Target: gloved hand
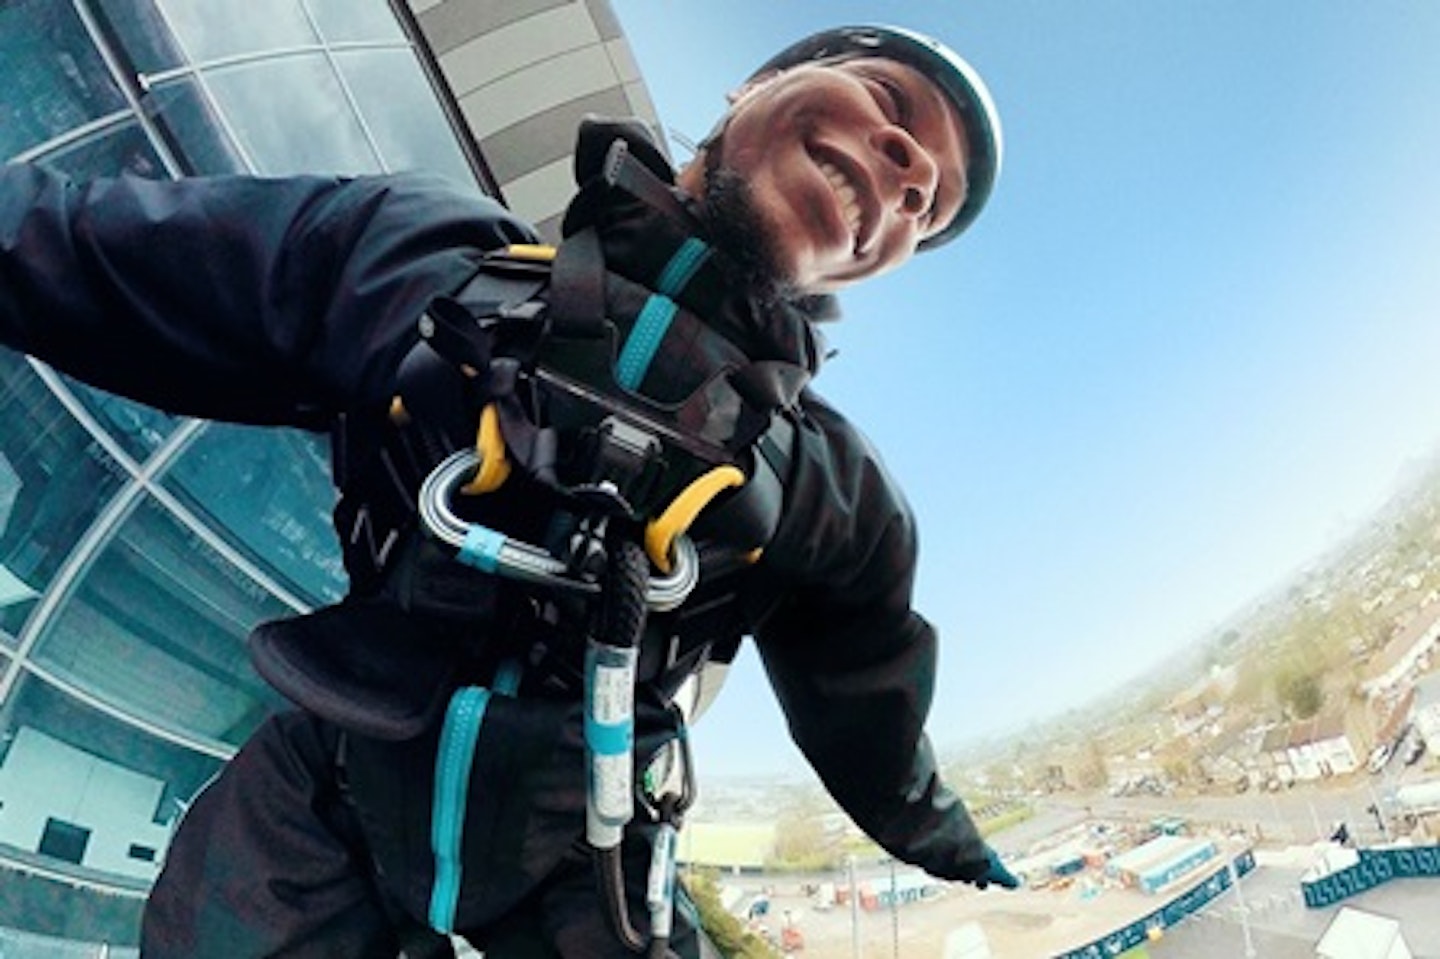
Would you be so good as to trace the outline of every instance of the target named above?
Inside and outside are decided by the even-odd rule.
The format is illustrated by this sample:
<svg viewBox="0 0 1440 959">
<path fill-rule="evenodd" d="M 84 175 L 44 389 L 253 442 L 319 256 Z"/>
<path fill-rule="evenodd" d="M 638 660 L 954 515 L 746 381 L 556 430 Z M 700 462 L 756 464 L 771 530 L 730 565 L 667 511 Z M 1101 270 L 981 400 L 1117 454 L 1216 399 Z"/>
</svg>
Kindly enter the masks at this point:
<svg viewBox="0 0 1440 959">
<path fill-rule="evenodd" d="M 970 881 L 979 889 L 985 889 L 992 883 L 1007 889 L 1017 889 L 1021 884 L 1021 880 L 1010 872 L 1003 864 L 994 849 L 987 846 L 986 850 L 987 858 L 985 872 Z"/>
</svg>

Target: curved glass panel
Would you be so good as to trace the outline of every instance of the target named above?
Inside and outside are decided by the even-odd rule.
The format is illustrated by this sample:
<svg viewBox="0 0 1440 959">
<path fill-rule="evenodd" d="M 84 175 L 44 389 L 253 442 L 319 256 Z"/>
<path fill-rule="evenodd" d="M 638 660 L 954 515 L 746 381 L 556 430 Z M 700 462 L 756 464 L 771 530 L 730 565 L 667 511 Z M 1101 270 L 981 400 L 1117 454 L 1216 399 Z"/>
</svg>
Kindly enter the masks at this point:
<svg viewBox="0 0 1440 959">
<path fill-rule="evenodd" d="M 138 959 L 138 949 L 115 945 L 116 939 L 108 940 L 106 952 L 97 952 L 101 947 L 99 943 L 47 935 L 0 926 L 0 955 L 52 959 L 96 959 L 98 954 L 110 959 Z M 13 881 L 20 887 L 38 887 L 49 891 L 44 900 L 54 904 L 51 911 L 57 911 L 60 903 L 73 914 L 83 911 L 89 915 L 91 899 L 113 900 L 117 898 L 107 893 L 92 893 L 88 890 L 73 888 L 73 884 L 26 873 L 22 866 L 17 874 L 0 859 L 0 883 L 5 883 L 1 895 L 22 894 L 8 884 Z M 136 919 L 124 925 L 139 927 L 138 900 L 135 900 Z M 33 917 L 35 909 L 23 909 L 18 914 Z M 111 923 L 105 928 L 122 928 Z"/>
<path fill-rule="evenodd" d="M 324 438 L 297 430 L 282 430 L 211 423 L 165 474 L 164 484 L 229 541 L 313 606 L 340 600 L 348 583 L 330 518 L 336 495 L 330 480 L 328 447 Z"/>
<path fill-rule="evenodd" d="M 0 349 L 0 435 L 0 642 L 14 645 L 15 637 L 61 566 L 103 506 L 114 496 L 121 484 L 122 471 L 63 406 L 22 356 Z"/>
<path fill-rule="evenodd" d="M 424 169 L 442 174 L 460 183 L 474 185 L 475 179 L 441 110 L 435 94 L 415 60 L 415 54 L 408 48 L 397 50 L 372 50 L 337 53 L 336 60 L 389 169 L 394 170 Z"/>
<path fill-rule="evenodd" d="M 247 0 L 243 3 L 220 3 L 215 0 L 156 0 L 192 60 L 201 63 L 218 58 L 316 44 L 318 39 L 298 0 Z"/>
<path fill-rule="evenodd" d="M 5 77 L 5 93 L 0 98 L 0 158 L 8 158 L 95 119 L 124 109 L 127 105 L 71 4 L 45 0 L 14 0 L 0 4 L 0 76 Z"/>
<path fill-rule="evenodd" d="M 40 863 L 50 870 L 104 883 L 132 893 L 123 897 L 71 884 L 41 883 L 19 871 L 0 867 L 0 925 L 71 939 L 125 945 L 135 943 L 141 902 L 137 896 L 158 874 L 175 820 L 203 785 L 220 769 L 220 761 L 161 740 L 92 708 L 57 689 L 36 675 L 25 673 L 0 716 L 0 798 L 6 814 L 0 818 L 0 861 Z"/>
<path fill-rule="evenodd" d="M 48 623 L 35 648 L 32 658 L 59 677 L 122 711 L 179 733 L 237 745 L 280 700 L 251 669 L 245 646 L 246 634 L 255 623 L 291 612 L 146 497 L 89 567 L 53 622 Z"/>
<path fill-rule="evenodd" d="M 329 43 L 351 41 L 393 41 L 404 42 L 404 35 L 395 16 L 383 0 L 304 0 L 315 20 L 323 37 Z"/>
<path fill-rule="evenodd" d="M 183 63 L 183 58 L 175 42 L 175 38 L 152 0 L 90 0 L 91 7 L 97 14 L 97 18 L 114 37 L 133 66 L 142 73 L 153 73 L 173 68 Z"/>
<path fill-rule="evenodd" d="M 60 170 L 81 181 L 103 176 L 112 176 L 127 172 L 143 177 L 158 179 L 168 176 L 163 164 L 138 122 L 131 118 L 118 125 L 106 128 L 38 157 L 37 162 Z"/>
<path fill-rule="evenodd" d="M 381 167 L 354 114 L 348 108 L 337 77 L 323 54 L 286 57 L 207 71 L 203 76 L 221 112 L 225 115 L 260 173 L 270 175 L 305 173 L 376 173 Z"/>
<path fill-rule="evenodd" d="M 220 123 L 217 113 L 193 77 L 186 76 L 155 85 L 147 96 L 146 105 L 156 123 L 164 127 L 169 134 L 172 147 L 183 159 L 189 174 L 210 175 L 245 172 L 245 164 L 240 153 Z"/>
<path fill-rule="evenodd" d="M 71 392 L 104 427 L 109 435 L 136 460 L 143 461 L 153 453 L 182 420 L 162 411 L 95 388 L 62 374 L 62 378 Z"/>
</svg>

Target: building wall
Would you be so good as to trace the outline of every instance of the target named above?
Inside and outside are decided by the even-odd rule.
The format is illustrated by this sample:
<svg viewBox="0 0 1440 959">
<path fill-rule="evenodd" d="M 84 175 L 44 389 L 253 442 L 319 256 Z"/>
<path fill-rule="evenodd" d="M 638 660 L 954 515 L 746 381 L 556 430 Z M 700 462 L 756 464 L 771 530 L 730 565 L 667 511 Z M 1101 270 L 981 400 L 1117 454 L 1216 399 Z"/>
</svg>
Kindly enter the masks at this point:
<svg viewBox="0 0 1440 959">
<path fill-rule="evenodd" d="M 282 705 L 249 666 L 244 637 L 257 622 L 313 608 L 342 596 L 346 583 L 328 518 L 333 501 L 325 437 L 179 418 L 94 390 L 21 355 L 0 348 L 0 944 L 7 930 L 124 946 L 136 939 L 139 902 L 164 857 L 170 829 L 184 808 L 269 712 Z M 44 164 L 82 178 L 123 173 L 155 178 L 224 173 L 363 173 L 422 168 L 483 189 L 495 186 L 484 151 L 531 216 L 560 210 L 572 189 L 549 171 L 566 149 L 557 131 L 583 107 L 626 106 L 646 100 L 606 3 L 523 0 L 416 1 L 414 11 L 380 0 L 8 0 L 0 11 L 0 160 Z M 433 68 L 437 60 L 467 85 L 453 97 Z"/>
<path fill-rule="evenodd" d="M 0 793 L 6 805 L 6 815 L 0 823 L 0 842 L 22 849 L 33 850 L 94 870 L 115 873 L 152 881 L 159 872 L 158 851 L 166 846 L 168 827 L 154 821 L 165 787 L 163 782 L 54 739 L 30 727 L 20 729 L 0 770 Z"/>
<path fill-rule="evenodd" d="M 587 114 L 638 117 L 658 128 L 654 107 L 608 0 L 509 0 L 500 4 L 483 0 L 407 0 L 417 22 L 432 50 L 507 205 L 552 240 L 558 238 L 560 215 L 573 188 L 573 149 L 576 124 Z"/>
<path fill-rule="evenodd" d="M 1358 767 L 1358 758 L 1348 737 L 1342 736 L 1307 743 L 1289 748 L 1288 755 L 1296 776 L 1299 780 L 1311 780 L 1333 775 L 1344 775 L 1355 771 Z"/>
</svg>

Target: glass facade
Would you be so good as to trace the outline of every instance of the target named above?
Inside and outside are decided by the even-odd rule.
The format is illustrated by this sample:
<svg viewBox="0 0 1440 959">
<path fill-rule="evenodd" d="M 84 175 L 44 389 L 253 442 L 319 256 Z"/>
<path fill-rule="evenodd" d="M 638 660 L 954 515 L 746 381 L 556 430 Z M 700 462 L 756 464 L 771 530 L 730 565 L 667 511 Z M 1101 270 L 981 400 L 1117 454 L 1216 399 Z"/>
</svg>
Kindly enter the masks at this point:
<svg viewBox="0 0 1440 959">
<path fill-rule="evenodd" d="M 171 829 L 188 802 L 278 701 L 249 666 L 244 639 L 255 623 L 337 599 L 346 583 L 328 518 L 333 502 L 325 437 L 177 418 L 92 389 L 23 356 L 0 349 L 0 952 L 7 956 L 133 955 L 142 898 L 162 864 Z M 386 0 L 6 0 L 0 11 L 0 160 L 43 163 L 82 178 L 126 172 L 156 178 L 225 173 L 361 173 L 420 167 L 479 185 L 400 21 Z"/>
</svg>

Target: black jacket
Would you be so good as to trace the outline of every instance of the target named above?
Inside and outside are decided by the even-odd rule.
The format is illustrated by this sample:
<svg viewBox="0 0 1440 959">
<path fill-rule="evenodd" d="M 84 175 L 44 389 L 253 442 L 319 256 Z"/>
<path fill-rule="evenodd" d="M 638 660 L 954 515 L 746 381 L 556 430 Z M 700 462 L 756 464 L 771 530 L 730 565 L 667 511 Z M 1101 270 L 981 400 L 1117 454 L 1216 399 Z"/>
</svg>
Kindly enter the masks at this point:
<svg viewBox="0 0 1440 959">
<path fill-rule="evenodd" d="M 415 340 L 415 321 L 432 297 L 458 289 L 482 250 L 533 239 L 531 230 L 491 201 L 425 176 L 261 179 L 225 178 L 154 182 L 128 178 L 80 186 L 31 166 L 0 167 L 0 340 L 97 386 L 181 415 L 329 430 L 340 414 L 376 416 L 388 405 L 396 366 Z M 794 738 L 833 796 L 861 828 L 897 857 L 945 878 L 973 878 L 984 873 L 986 851 L 964 806 L 939 777 L 923 727 L 932 696 L 937 646 L 933 628 L 910 608 L 917 542 L 911 512 L 869 444 L 838 412 L 807 391 L 783 520 L 761 563 L 747 574 L 739 621 L 754 637 Z M 775 338 L 781 350 L 797 342 L 792 329 Z"/>
</svg>

